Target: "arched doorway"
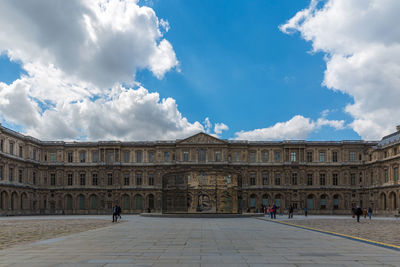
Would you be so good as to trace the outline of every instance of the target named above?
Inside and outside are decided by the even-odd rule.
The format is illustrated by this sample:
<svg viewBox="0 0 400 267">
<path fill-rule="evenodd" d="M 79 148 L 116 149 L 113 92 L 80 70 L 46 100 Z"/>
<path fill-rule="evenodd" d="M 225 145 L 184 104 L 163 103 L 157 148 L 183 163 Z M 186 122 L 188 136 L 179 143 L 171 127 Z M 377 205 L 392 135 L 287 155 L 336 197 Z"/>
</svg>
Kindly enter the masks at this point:
<svg viewBox="0 0 400 267">
<path fill-rule="evenodd" d="M 380 197 L 381 207 L 383 210 L 386 210 L 387 208 L 386 196 L 385 193 L 381 193 Z"/>
<path fill-rule="evenodd" d="M 98 207 L 98 200 L 97 195 L 94 195 L 94 194 L 90 196 L 90 205 L 91 209 L 96 210 Z"/>
<path fill-rule="evenodd" d="M 125 194 L 122 197 L 122 209 L 126 210 L 130 210 L 130 199 L 129 195 Z"/>
<path fill-rule="evenodd" d="M 339 195 L 337 194 L 336 193 L 333 197 L 333 209 L 339 209 Z"/>
<path fill-rule="evenodd" d="M 155 195 L 151 194 L 149 195 L 148 196 L 148 208 L 152 210 L 154 209 L 154 196 Z"/>
<path fill-rule="evenodd" d="M 8 193 L 6 191 L 2 191 L 0 195 L 0 208 L 3 210 L 7 210 L 8 208 L 8 201 L 9 201 L 8 197 Z"/>
<path fill-rule="evenodd" d="M 135 201 L 135 209 L 137 210 L 141 210 L 143 209 L 143 205 L 142 196 L 140 195 L 136 195 L 134 199 Z"/>
<path fill-rule="evenodd" d="M 26 193 L 25 192 L 21 194 L 20 201 L 20 209 L 23 210 L 27 210 L 29 209 L 28 204 L 28 197 Z"/>
<path fill-rule="evenodd" d="M 11 210 L 14 210 L 18 209 L 18 194 L 15 192 L 14 191 L 11 195 Z"/>
<path fill-rule="evenodd" d="M 72 196 L 68 194 L 68 195 L 65 196 L 65 206 L 67 210 L 72 210 L 73 208 L 73 200 Z"/>
<path fill-rule="evenodd" d="M 256 208 L 257 200 L 257 196 L 254 194 L 253 193 L 250 197 L 250 198 L 249 202 L 250 201 L 249 205 L 250 209 L 254 209 Z"/>
<path fill-rule="evenodd" d="M 397 200 L 396 193 L 392 192 L 390 192 L 389 197 L 389 202 L 390 204 L 389 209 L 394 210 L 398 209 L 397 208 Z"/>
<path fill-rule="evenodd" d="M 310 194 L 309 196 L 308 194 L 307 201 L 307 209 L 312 210 L 313 210 L 315 205 L 314 206 L 315 200 L 315 199 L 314 195 Z"/>
</svg>

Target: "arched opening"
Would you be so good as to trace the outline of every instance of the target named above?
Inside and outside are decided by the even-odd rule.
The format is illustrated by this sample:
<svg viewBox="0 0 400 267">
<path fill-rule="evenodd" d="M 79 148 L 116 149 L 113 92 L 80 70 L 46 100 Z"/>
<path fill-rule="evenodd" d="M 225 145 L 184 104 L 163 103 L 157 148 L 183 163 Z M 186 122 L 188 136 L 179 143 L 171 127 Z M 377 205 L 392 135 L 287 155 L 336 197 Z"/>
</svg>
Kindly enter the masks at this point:
<svg viewBox="0 0 400 267">
<path fill-rule="evenodd" d="M 22 193 L 20 199 L 20 209 L 23 210 L 27 210 L 29 208 L 28 205 L 28 198 L 26 193 Z"/>
<path fill-rule="evenodd" d="M 315 199 L 314 195 L 310 194 L 309 196 L 308 194 L 307 201 L 307 209 L 311 210 L 314 209 L 315 204 L 314 206 Z"/>
<path fill-rule="evenodd" d="M 393 210 L 397 209 L 397 203 L 396 194 L 394 192 L 390 192 L 389 197 L 390 209 Z"/>
<path fill-rule="evenodd" d="M 73 201 L 72 196 L 68 194 L 67 196 L 66 194 L 65 201 L 65 206 L 67 210 L 72 210 L 73 206 Z"/>
<path fill-rule="evenodd" d="M 142 196 L 140 195 L 136 195 L 135 198 L 135 206 L 136 210 L 141 210 L 143 209 Z"/>
<path fill-rule="evenodd" d="M 16 210 L 18 207 L 18 196 L 16 192 L 13 192 L 11 195 L 11 210 Z"/>
<path fill-rule="evenodd" d="M 322 196 L 321 194 L 320 201 L 320 209 L 326 209 L 327 201 L 327 197 L 324 193 Z"/>
<path fill-rule="evenodd" d="M 380 200 L 381 204 L 381 208 L 384 210 L 388 209 L 387 208 L 386 197 L 385 193 L 381 193 Z"/>
<path fill-rule="evenodd" d="M 254 194 L 253 193 L 250 197 L 250 205 L 249 205 L 251 209 L 256 208 L 256 204 L 257 196 Z"/>
<path fill-rule="evenodd" d="M 264 207 L 268 207 L 269 203 L 269 199 L 268 195 L 264 194 L 262 198 L 262 204 Z"/>
<path fill-rule="evenodd" d="M 281 204 L 281 198 L 282 198 L 280 194 L 279 194 L 275 196 L 274 202 L 277 208 L 281 207 L 282 202 Z"/>
<path fill-rule="evenodd" d="M 78 196 L 79 205 L 79 209 L 81 210 L 84 210 L 85 208 L 85 196 L 81 194 Z"/>
<path fill-rule="evenodd" d="M 97 195 L 91 195 L 90 198 L 90 205 L 91 209 L 97 209 L 98 207 L 98 200 Z"/>
<path fill-rule="evenodd" d="M 148 206 L 151 210 L 154 209 L 154 196 L 155 195 L 151 194 L 148 196 Z"/>
<path fill-rule="evenodd" d="M 0 208 L 3 210 L 7 210 L 8 208 L 8 193 L 6 191 L 2 191 L 0 195 Z"/>
<path fill-rule="evenodd" d="M 333 196 L 333 209 L 339 209 L 339 194 L 338 196 L 337 194 Z"/>
<path fill-rule="evenodd" d="M 129 195 L 125 194 L 122 197 L 122 208 L 125 210 L 129 210 L 130 208 L 130 199 Z"/>
</svg>

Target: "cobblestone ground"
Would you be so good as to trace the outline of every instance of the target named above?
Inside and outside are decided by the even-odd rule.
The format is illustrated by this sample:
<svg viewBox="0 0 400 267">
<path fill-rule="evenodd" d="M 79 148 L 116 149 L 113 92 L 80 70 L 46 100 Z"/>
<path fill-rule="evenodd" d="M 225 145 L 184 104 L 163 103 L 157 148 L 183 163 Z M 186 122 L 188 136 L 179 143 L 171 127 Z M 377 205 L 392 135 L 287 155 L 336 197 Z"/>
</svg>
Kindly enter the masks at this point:
<svg viewBox="0 0 400 267">
<path fill-rule="evenodd" d="M 52 219 L 30 220 L 15 220 L 11 219 L 9 220 L 0 220 L 0 250 L 21 244 L 28 243 L 35 241 L 63 236 L 68 234 L 82 232 L 93 229 L 107 226 L 111 224 L 110 220 L 91 219 L 80 219 L 56 220 Z"/>
<path fill-rule="evenodd" d="M 320 229 L 354 236 L 358 237 L 391 244 L 396 245 L 400 245 L 400 220 L 372 220 L 360 218 L 360 223 L 357 223 L 356 219 L 320 219 L 284 220 L 284 221 L 292 223 L 299 225 L 311 227 Z"/>
</svg>

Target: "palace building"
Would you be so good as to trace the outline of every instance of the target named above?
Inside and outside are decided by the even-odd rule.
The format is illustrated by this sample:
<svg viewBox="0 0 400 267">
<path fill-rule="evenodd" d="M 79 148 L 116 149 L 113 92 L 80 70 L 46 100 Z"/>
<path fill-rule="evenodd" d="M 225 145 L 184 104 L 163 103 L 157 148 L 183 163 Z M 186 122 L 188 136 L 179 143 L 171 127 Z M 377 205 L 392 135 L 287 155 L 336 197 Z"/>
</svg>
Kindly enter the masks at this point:
<svg viewBox="0 0 400 267">
<path fill-rule="evenodd" d="M 44 141 L 12 131 L 0 124 L 0 215 L 47 214 L 110 214 L 113 204 L 120 204 L 124 213 L 156 212 L 161 213 L 235 213 L 260 212 L 262 205 L 276 204 L 285 213 L 290 204 L 302 211 L 306 206 L 310 214 L 349 214 L 352 206 L 373 207 L 374 213 L 384 215 L 397 214 L 400 194 L 399 175 L 400 151 L 400 129 L 378 141 L 252 141 L 224 140 L 202 133 L 183 139 L 171 141 L 120 142 L 116 141 L 80 142 Z"/>
</svg>

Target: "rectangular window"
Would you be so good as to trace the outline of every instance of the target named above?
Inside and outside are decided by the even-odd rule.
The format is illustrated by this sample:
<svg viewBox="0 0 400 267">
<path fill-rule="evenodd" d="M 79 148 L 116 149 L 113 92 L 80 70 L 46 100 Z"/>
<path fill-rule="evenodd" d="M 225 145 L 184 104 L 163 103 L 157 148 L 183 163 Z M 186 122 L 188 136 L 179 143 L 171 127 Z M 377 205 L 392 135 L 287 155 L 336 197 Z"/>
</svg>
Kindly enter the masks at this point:
<svg viewBox="0 0 400 267">
<path fill-rule="evenodd" d="M 142 185 L 142 173 L 136 173 L 136 185 Z"/>
<path fill-rule="evenodd" d="M 189 152 L 187 151 L 183 151 L 183 160 L 184 162 L 188 162 L 189 160 Z"/>
<path fill-rule="evenodd" d="M 9 146 L 9 152 L 12 156 L 14 153 L 14 143 L 11 143 L 10 141 Z"/>
<path fill-rule="evenodd" d="M 355 173 L 351 173 L 350 176 L 350 183 L 351 185 L 355 185 L 356 183 L 356 174 Z"/>
<path fill-rule="evenodd" d="M 36 160 L 37 156 L 37 154 L 36 156 L 37 152 L 36 149 L 33 149 L 33 160 Z"/>
<path fill-rule="evenodd" d="M 87 152 L 83 151 L 80 153 L 80 162 L 82 163 L 86 162 L 86 153 Z"/>
<path fill-rule="evenodd" d="M 80 176 L 80 185 L 85 185 L 86 183 L 86 177 L 85 173 L 81 173 Z"/>
<path fill-rule="evenodd" d="M 0 166 L 0 180 L 4 179 L 3 178 L 3 166 Z"/>
<path fill-rule="evenodd" d="M 326 184 L 326 174 L 325 173 L 321 173 L 320 176 L 320 184 L 321 186 L 325 186 Z"/>
<path fill-rule="evenodd" d="M 387 183 L 389 179 L 387 178 L 389 178 L 388 175 L 388 169 L 385 169 L 384 172 L 384 182 Z"/>
<path fill-rule="evenodd" d="M 307 174 L 307 184 L 308 186 L 312 186 L 313 184 L 313 174 Z"/>
<path fill-rule="evenodd" d="M 124 176 L 124 184 L 125 186 L 129 185 L 130 177 L 129 178 L 129 173 L 125 173 Z"/>
<path fill-rule="evenodd" d="M 254 173 L 250 173 L 250 184 L 251 186 L 256 185 L 256 174 Z"/>
<path fill-rule="evenodd" d="M 57 153 L 54 152 L 50 153 L 50 162 L 54 163 L 55 161 L 56 163 L 56 154 Z"/>
<path fill-rule="evenodd" d="M 50 176 L 51 182 L 51 186 L 55 186 L 56 184 L 56 177 L 55 173 L 51 173 Z"/>
<path fill-rule="evenodd" d="M 296 152 L 291 152 L 290 155 L 290 161 L 292 162 L 296 162 Z"/>
<path fill-rule="evenodd" d="M 114 161 L 114 152 L 109 151 L 107 154 L 107 157 L 108 163 L 113 163 Z"/>
<path fill-rule="evenodd" d="M 206 150 L 204 149 L 199 149 L 198 152 L 198 161 L 201 162 L 205 162 L 206 160 Z"/>
<path fill-rule="evenodd" d="M 306 155 L 307 162 L 312 162 L 313 160 L 313 155 L 312 151 L 308 151 Z"/>
<path fill-rule="evenodd" d="M 33 174 L 32 178 L 32 182 L 35 186 L 36 184 L 36 172 L 33 172 L 32 176 Z"/>
<path fill-rule="evenodd" d="M 67 184 L 68 186 L 72 186 L 73 184 L 73 174 L 72 173 L 68 173 L 67 176 Z"/>
<path fill-rule="evenodd" d="M 98 152 L 99 151 L 93 151 L 92 154 L 92 161 L 93 163 L 97 163 L 99 161 Z"/>
<path fill-rule="evenodd" d="M 332 161 L 334 162 L 338 162 L 338 154 L 335 150 L 333 153 L 332 151 Z"/>
<path fill-rule="evenodd" d="M 319 161 L 321 162 L 325 162 L 325 152 L 320 152 L 319 155 Z"/>
<path fill-rule="evenodd" d="M 166 152 L 168 151 L 164 152 L 164 162 L 169 162 L 170 160 L 170 152 Z"/>
<path fill-rule="evenodd" d="M 297 173 L 292 173 L 292 185 L 297 185 Z"/>
<path fill-rule="evenodd" d="M 23 155 L 23 150 L 22 146 L 19 146 L 19 157 L 21 157 L 22 159 Z"/>
<path fill-rule="evenodd" d="M 398 167 L 396 167 L 393 169 L 394 173 L 394 181 L 398 181 L 398 180 L 399 176 L 398 178 L 399 174 L 398 171 Z"/>
<path fill-rule="evenodd" d="M 124 161 L 125 163 L 129 163 L 130 159 L 130 152 L 128 151 L 124 151 Z"/>
<path fill-rule="evenodd" d="M 155 162 L 154 161 L 154 152 L 153 151 L 149 151 L 148 154 L 148 161 L 151 163 Z"/>
<path fill-rule="evenodd" d="M 240 152 L 236 152 L 238 151 L 234 152 L 234 160 L 235 162 L 239 162 L 240 160 Z"/>
<path fill-rule="evenodd" d="M 113 174 L 112 173 L 108 173 L 107 175 L 108 179 L 107 178 L 108 184 L 109 185 L 113 185 Z"/>
<path fill-rule="evenodd" d="M 10 167 L 9 170 L 9 181 L 13 181 L 13 170 L 14 172 L 13 168 Z"/>
<path fill-rule="evenodd" d="M 275 151 L 274 156 L 274 158 L 275 162 L 280 162 L 280 152 L 279 151 Z"/>
<path fill-rule="evenodd" d="M 136 151 L 136 161 L 137 163 L 141 163 L 142 161 L 142 151 L 140 150 L 141 151 Z"/>
<path fill-rule="evenodd" d="M 19 178 L 18 179 L 19 183 L 22 183 L 23 177 L 23 170 L 20 169 L 19 172 Z"/>
<path fill-rule="evenodd" d="M 393 154 L 396 155 L 397 155 L 398 151 L 397 147 L 396 147 L 394 148 L 393 149 Z"/>
<path fill-rule="evenodd" d="M 338 184 L 338 174 L 337 173 L 333 173 L 332 176 L 332 184 L 335 186 L 339 185 Z"/>
<path fill-rule="evenodd" d="M 3 152 L 4 150 L 4 141 L 2 138 L 0 141 L 0 151 Z"/>
<path fill-rule="evenodd" d="M 98 174 L 97 173 L 93 173 L 92 176 L 92 184 L 93 186 L 97 186 L 98 184 Z"/>
<path fill-rule="evenodd" d="M 280 179 L 281 181 L 280 177 L 280 173 L 276 173 L 275 176 L 275 185 L 280 185 Z"/>
<path fill-rule="evenodd" d="M 220 162 L 221 160 L 221 151 L 215 151 L 215 160 L 216 162 Z"/>
<path fill-rule="evenodd" d="M 73 152 L 68 152 L 67 156 L 68 162 L 68 163 L 72 163 L 73 161 Z"/>
<path fill-rule="evenodd" d="M 262 175 L 262 179 L 263 185 L 268 185 L 268 173 L 267 172 L 263 172 Z"/>
<path fill-rule="evenodd" d="M 267 161 L 268 163 L 268 151 L 263 151 L 262 154 L 262 162 L 266 163 Z"/>
<path fill-rule="evenodd" d="M 148 184 L 149 186 L 153 186 L 154 184 L 154 174 L 152 173 L 150 173 L 148 177 Z"/>
<path fill-rule="evenodd" d="M 250 152 L 250 161 L 251 163 L 255 163 L 256 161 L 256 153 L 254 152 Z"/>
<path fill-rule="evenodd" d="M 349 158 L 351 162 L 357 161 L 356 160 L 356 153 L 354 152 L 350 152 Z"/>
</svg>

